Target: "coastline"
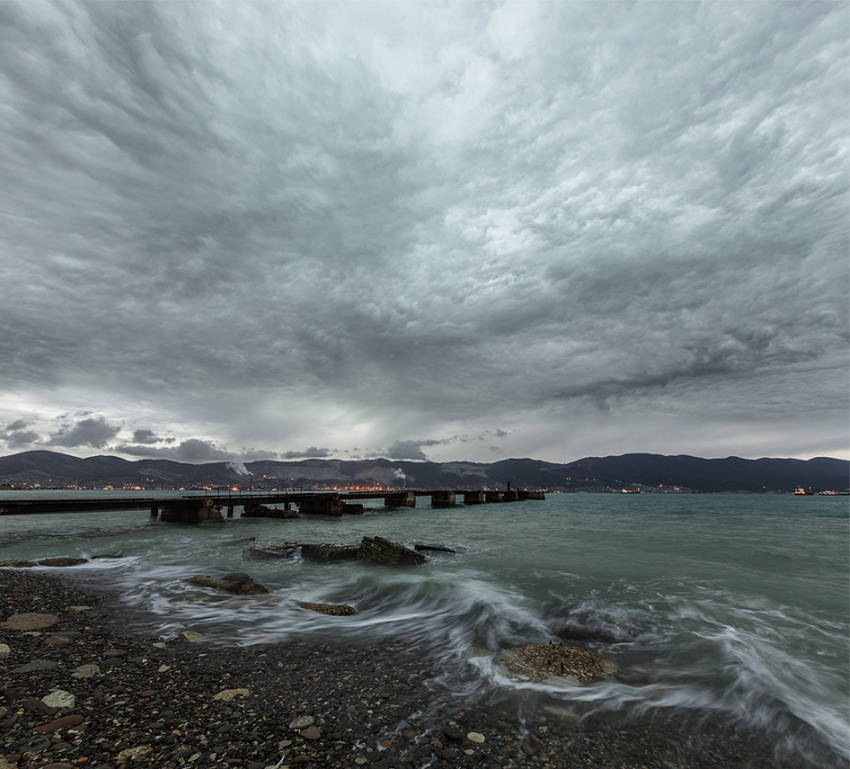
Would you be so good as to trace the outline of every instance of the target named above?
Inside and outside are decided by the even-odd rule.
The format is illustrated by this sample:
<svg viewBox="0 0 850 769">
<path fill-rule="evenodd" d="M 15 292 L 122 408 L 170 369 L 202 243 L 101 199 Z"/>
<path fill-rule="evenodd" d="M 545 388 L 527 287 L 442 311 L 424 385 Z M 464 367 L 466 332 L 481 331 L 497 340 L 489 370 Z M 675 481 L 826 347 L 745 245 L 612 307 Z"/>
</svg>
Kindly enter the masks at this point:
<svg viewBox="0 0 850 769">
<path fill-rule="evenodd" d="M 624 720 L 611 716 L 576 719 L 546 710 L 530 699 L 510 698 L 497 702 L 459 702 L 433 684 L 439 663 L 418 649 L 385 642 L 369 646 L 301 642 L 239 647 L 225 647 L 127 632 L 128 618 L 116 595 L 77 586 L 66 576 L 0 568 L 0 623 L 17 613 L 34 612 L 58 616 L 55 626 L 37 631 L 0 629 L 0 641 L 12 650 L 0 663 L 0 760 L 0 768 L 31 769 L 118 769 L 122 767 L 232 767 L 239 769 L 294 766 L 387 769 L 394 767 L 482 767 L 486 769 L 603 767 L 733 769 L 800 769 L 813 766 L 843 766 L 834 756 L 820 756 L 816 765 L 796 756 L 779 757 L 759 736 L 704 716 L 699 719 L 679 714 Z M 54 711 L 40 701 L 54 689 L 70 692 L 76 700 L 72 707 Z M 15 672 L 38 659 L 44 669 Z"/>
</svg>

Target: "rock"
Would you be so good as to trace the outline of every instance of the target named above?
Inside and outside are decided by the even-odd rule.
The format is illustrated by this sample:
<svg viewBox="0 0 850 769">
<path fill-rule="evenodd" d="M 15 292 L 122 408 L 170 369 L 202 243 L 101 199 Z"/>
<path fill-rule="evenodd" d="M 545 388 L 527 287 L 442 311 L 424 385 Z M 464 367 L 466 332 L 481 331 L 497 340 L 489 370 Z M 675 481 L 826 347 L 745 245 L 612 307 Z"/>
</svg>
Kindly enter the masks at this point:
<svg viewBox="0 0 850 769">
<path fill-rule="evenodd" d="M 337 616 L 348 616 L 356 613 L 356 609 L 348 605 L 342 604 L 324 604 L 299 601 L 295 601 L 296 604 L 303 608 L 316 612 L 328 615 Z"/>
<path fill-rule="evenodd" d="M 35 613 L 23 613 L 13 615 L 0 625 L 0 628 L 11 630 L 20 630 L 24 631 L 39 630 L 45 629 L 51 627 L 59 622 L 59 617 L 53 614 Z"/>
<path fill-rule="evenodd" d="M 477 732 L 469 732 L 467 735 L 467 739 L 474 743 L 481 744 L 485 742 L 485 736 Z"/>
<path fill-rule="evenodd" d="M 69 692 L 62 690 L 52 690 L 51 693 L 42 698 L 42 702 L 48 707 L 58 709 L 73 709 L 76 702 L 74 695 Z"/>
<path fill-rule="evenodd" d="M 258 517 L 282 519 L 298 518 L 298 511 L 291 509 L 286 509 L 272 508 L 261 504 L 257 502 L 247 502 L 243 509 L 242 517 Z"/>
<path fill-rule="evenodd" d="M 11 653 L 11 648 L 6 644 L 0 644 L 0 658 L 4 658 L 8 657 Z"/>
<path fill-rule="evenodd" d="M 203 641 L 207 639 L 208 637 L 200 633 L 193 631 L 189 631 L 188 630 L 179 632 L 177 637 L 183 640 L 194 643 Z"/>
<path fill-rule="evenodd" d="M 54 732 L 61 729 L 79 725 L 83 723 L 85 719 L 81 714 L 71 714 L 39 726 L 34 729 L 35 732 L 44 734 Z"/>
<path fill-rule="evenodd" d="M 418 544 L 413 547 L 417 552 L 430 551 L 439 552 L 443 552 L 455 554 L 458 552 L 450 548 L 444 546 L 432 545 L 426 545 Z"/>
<path fill-rule="evenodd" d="M 0 567 L 25 568 L 30 568 L 35 566 L 38 564 L 36 562 L 25 560 L 6 560 L 4 561 L 0 561 Z"/>
<path fill-rule="evenodd" d="M 585 683 L 595 679 L 612 675 L 617 670 L 614 665 L 592 652 L 554 644 L 532 644 L 503 652 L 497 660 L 510 673 L 527 677 L 535 680 L 564 679 L 569 682 Z"/>
<path fill-rule="evenodd" d="M 359 557 L 379 564 L 394 565 L 419 565 L 425 563 L 426 559 L 422 554 L 396 543 L 377 536 L 375 537 L 363 537 L 360 547 Z"/>
<path fill-rule="evenodd" d="M 194 586 L 211 588 L 223 592 L 239 595 L 253 595 L 270 593 L 269 589 L 253 581 L 249 575 L 242 573 L 235 573 L 219 578 L 204 575 L 200 575 L 188 578 L 185 582 Z"/>
<path fill-rule="evenodd" d="M 316 740 L 321 736 L 321 732 L 320 728 L 314 725 L 312 725 L 304 729 L 299 733 L 306 739 L 311 740 Z"/>
<path fill-rule="evenodd" d="M 152 752 L 152 747 L 149 745 L 142 745 L 129 748 L 120 751 L 115 760 L 120 763 L 132 760 L 134 761 L 147 755 Z"/>
<path fill-rule="evenodd" d="M 304 559 L 310 561 L 324 563 L 330 562 L 355 560 L 359 557 L 360 547 L 355 545 L 334 544 L 304 544 L 301 548 L 301 554 Z"/>
<path fill-rule="evenodd" d="M 25 664 L 10 671 L 12 674 L 19 674 L 39 671 L 48 670 L 57 667 L 57 662 L 50 660 L 44 660 L 38 659 Z"/>
<path fill-rule="evenodd" d="M 240 697 L 247 697 L 250 695 L 250 691 L 246 688 L 238 688 L 236 689 L 224 690 L 214 695 L 213 700 L 228 702 L 239 696 Z"/>
<path fill-rule="evenodd" d="M 246 555 L 257 558 L 290 558 L 298 555 L 302 544 L 286 542 L 277 544 L 267 545 L 261 545 L 250 547 L 245 551 Z"/>
<path fill-rule="evenodd" d="M 119 553 L 100 554 L 92 556 L 92 560 L 99 559 L 118 559 L 126 557 L 126 554 L 122 552 L 117 552 Z"/>
<path fill-rule="evenodd" d="M 71 677 L 75 678 L 89 678 L 99 674 L 101 672 L 101 668 L 96 664 L 87 664 L 77 667 Z"/>
<path fill-rule="evenodd" d="M 84 564 L 88 562 L 88 559 L 82 558 L 60 557 L 54 557 L 38 561 L 38 564 L 42 566 L 53 567 L 69 567 Z"/>
<path fill-rule="evenodd" d="M 289 723 L 289 728 L 292 729 L 299 730 L 313 725 L 315 721 L 314 717 L 308 715 L 304 715 L 296 718 Z"/>
<path fill-rule="evenodd" d="M 91 609 L 91 607 L 86 605 L 76 605 L 67 607 L 68 611 L 71 611 L 76 613 L 80 613 Z"/>
</svg>

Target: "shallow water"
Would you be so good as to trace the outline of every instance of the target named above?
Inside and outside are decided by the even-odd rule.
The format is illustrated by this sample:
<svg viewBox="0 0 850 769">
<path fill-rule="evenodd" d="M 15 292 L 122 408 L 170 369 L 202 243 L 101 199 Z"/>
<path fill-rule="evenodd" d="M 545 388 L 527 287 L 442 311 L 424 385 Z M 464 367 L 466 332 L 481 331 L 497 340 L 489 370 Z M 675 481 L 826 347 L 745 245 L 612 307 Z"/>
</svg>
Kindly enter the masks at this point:
<svg viewBox="0 0 850 769">
<path fill-rule="evenodd" d="M 696 714 L 712 712 L 763 731 L 779 748 L 806 753 L 815 742 L 826 742 L 839 761 L 849 757 L 850 690 L 848 676 L 850 615 L 848 498 L 765 495 L 563 495 L 536 501 L 431 509 L 421 497 L 415 509 L 388 510 L 377 504 L 363 516 L 285 520 L 235 518 L 223 525 L 190 527 L 148 522 L 145 511 L 3 517 L 0 521 L 0 560 L 124 553 L 123 558 L 98 560 L 72 570 L 81 579 L 118 586 L 128 607 L 144 611 L 162 636 L 174 635 L 179 622 L 224 643 L 251 644 L 297 638 L 364 641 L 393 637 L 426 646 L 446 660 L 442 684 L 467 697 L 534 689 L 543 698 L 578 711 L 686 709 Z M 585 643 L 619 666 L 616 680 L 572 687 L 508 680 L 484 651 L 553 640 L 553 632 L 567 629 L 596 639 Z M 431 553 L 425 566 L 399 569 L 356 562 L 318 565 L 300 560 L 255 560 L 245 553 L 250 544 L 288 541 L 353 543 L 374 534 L 407 544 L 438 544 L 458 550 L 456 554 Z M 269 595 L 241 598 L 212 595 L 182 582 L 189 574 L 245 571 L 273 591 Z M 352 604 L 359 612 L 349 617 L 329 617 L 304 610 L 288 599 Z"/>
</svg>

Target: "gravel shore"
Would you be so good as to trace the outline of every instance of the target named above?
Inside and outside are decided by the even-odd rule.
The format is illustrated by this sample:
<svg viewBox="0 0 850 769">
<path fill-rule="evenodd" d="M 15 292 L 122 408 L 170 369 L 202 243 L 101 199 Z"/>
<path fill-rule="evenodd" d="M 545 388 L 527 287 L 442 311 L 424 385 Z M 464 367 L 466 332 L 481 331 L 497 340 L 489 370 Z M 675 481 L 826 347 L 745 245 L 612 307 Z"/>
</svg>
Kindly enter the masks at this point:
<svg viewBox="0 0 850 769">
<path fill-rule="evenodd" d="M 118 601 L 110 594 L 81 589 L 68 579 L 31 571 L 0 569 L 0 624 L 19 614 L 54 615 L 55 624 L 31 630 L 0 627 L 0 769 L 96 769 L 206 767 L 261 769 L 296 767 L 368 769 L 477 767 L 487 769 L 522 767 L 640 769 L 800 769 L 813 766 L 840 766 L 826 754 L 813 765 L 795 756 L 780 757 L 753 735 L 715 721 L 685 721 L 683 717 L 627 720 L 604 717 L 572 718 L 527 699 L 507 698 L 499 702 L 460 702 L 434 683 L 438 664 L 419 649 L 390 644 L 363 646 L 293 643 L 234 648 L 129 633 Z"/>
</svg>

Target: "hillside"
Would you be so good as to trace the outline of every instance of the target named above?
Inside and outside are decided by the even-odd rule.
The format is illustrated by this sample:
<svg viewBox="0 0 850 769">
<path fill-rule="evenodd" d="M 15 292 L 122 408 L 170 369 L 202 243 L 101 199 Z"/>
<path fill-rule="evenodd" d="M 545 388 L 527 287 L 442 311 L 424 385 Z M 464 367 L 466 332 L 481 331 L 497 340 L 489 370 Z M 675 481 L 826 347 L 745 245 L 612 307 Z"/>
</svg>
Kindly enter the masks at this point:
<svg viewBox="0 0 850 769">
<path fill-rule="evenodd" d="M 240 485 L 245 486 L 288 487 L 378 485 L 414 488 L 461 488 L 504 487 L 509 481 L 513 487 L 544 488 L 572 491 L 605 491 L 633 485 L 711 492 L 732 492 L 791 491 L 798 486 L 820 490 L 847 491 L 850 461 L 827 458 L 805 460 L 768 458 L 752 460 L 733 457 L 719 459 L 643 454 L 585 458 L 565 465 L 530 459 L 509 459 L 493 463 L 392 461 L 385 459 L 357 460 L 313 459 L 289 462 L 266 460 L 242 464 L 225 462 L 192 464 L 168 460 L 127 460 L 112 456 L 76 457 L 51 451 L 30 451 L 0 458 L 0 483 L 22 486 L 64 487 L 141 486 L 147 488 Z"/>
</svg>

